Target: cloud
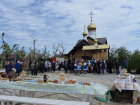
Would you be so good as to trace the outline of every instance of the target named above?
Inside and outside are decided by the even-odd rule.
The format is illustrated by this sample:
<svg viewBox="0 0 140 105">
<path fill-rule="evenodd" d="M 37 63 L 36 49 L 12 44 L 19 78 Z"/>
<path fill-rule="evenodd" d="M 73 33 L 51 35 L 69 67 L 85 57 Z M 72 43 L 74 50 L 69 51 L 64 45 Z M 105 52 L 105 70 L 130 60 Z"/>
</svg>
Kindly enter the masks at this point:
<svg viewBox="0 0 140 105">
<path fill-rule="evenodd" d="M 66 53 L 70 51 L 74 46 L 78 40 L 83 38 L 82 34 L 84 30 L 84 25 L 88 26 L 90 22 L 90 18 L 88 14 L 92 11 L 94 14 L 93 18 L 93 22 L 97 28 L 96 33 L 97 31 L 97 37 L 106 37 L 110 45 L 113 46 L 113 44 L 118 47 L 122 46 L 126 46 L 130 50 L 132 51 L 139 47 L 140 41 L 139 43 L 140 37 L 139 33 L 140 31 L 140 15 L 139 11 L 140 7 L 140 1 L 138 0 L 133 1 L 127 0 L 120 1 L 118 0 L 80 0 L 66 0 L 11 0 L 0 0 L 0 33 L 5 32 L 5 37 L 4 37 L 11 47 L 14 43 L 20 44 L 21 48 L 24 45 L 27 50 L 31 46 L 33 46 L 33 39 L 28 35 L 30 35 L 37 39 L 36 44 L 36 48 L 40 50 L 46 45 L 48 50 L 52 51 L 52 45 L 55 43 L 62 42 L 66 48 Z M 3 44 L 1 40 L 0 45 Z"/>
</svg>

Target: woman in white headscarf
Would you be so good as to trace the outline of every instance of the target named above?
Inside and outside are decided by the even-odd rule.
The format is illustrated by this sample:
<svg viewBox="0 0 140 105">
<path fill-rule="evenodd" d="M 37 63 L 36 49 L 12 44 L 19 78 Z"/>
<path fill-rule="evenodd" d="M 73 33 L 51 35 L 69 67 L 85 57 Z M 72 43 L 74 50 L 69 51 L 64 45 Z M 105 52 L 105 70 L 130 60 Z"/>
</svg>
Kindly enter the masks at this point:
<svg viewBox="0 0 140 105">
<path fill-rule="evenodd" d="M 88 61 L 88 65 L 89 73 L 91 73 L 91 64 L 89 60 Z"/>
<path fill-rule="evenodd" d="M 76 62 L 76 60 L 74 64 L 74 68 L 75 74 L 76 74 L 78 70 Z"/>
<path fill-rule="evenodd" d="M 86 74 L 87 68 L 87 64 L 84 60 L 83 68 L 84 74 Z"/>
<path fill-rule="evenodd" d="M 45 64 L 45 71 L 49 72 L 48 71 L 48 61 L 46 61 Z"/>
<path fill-rule="evenodd" d="M 77 69 L 80 74 L 81 68 L 80 61 L 78 61 L 77 64 Z"/>
</svg>

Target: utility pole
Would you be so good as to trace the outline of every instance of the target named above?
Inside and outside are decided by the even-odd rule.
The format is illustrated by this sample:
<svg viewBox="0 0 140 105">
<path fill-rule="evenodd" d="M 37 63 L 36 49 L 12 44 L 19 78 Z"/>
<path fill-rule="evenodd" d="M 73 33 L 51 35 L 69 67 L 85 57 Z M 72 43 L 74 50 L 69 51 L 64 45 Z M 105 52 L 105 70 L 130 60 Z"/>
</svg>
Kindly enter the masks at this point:
<svg viewBox="0 0 140 105">
<path fill-rule="evenodd" d="M 34 61 L 35 59 L 35 41 L 36 41 L 38 40 L 33 37 L 29 35 L 31 37 L 35 40 L 33 40 L 34 48 Z"/>
</svg>

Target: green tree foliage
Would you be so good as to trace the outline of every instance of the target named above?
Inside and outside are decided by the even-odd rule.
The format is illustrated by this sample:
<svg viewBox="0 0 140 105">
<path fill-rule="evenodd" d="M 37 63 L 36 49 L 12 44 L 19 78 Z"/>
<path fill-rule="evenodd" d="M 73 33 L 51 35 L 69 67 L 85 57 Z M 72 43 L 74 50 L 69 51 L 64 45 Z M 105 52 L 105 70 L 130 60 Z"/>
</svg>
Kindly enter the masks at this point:
<svg viewBox="0 0 140 105">
<path fill-rule="evenodd" d="M 15 53 L 17 54 L 19 58 L 25 58 L 26 56 L 26 52 L 24 48 L 24 46 L 20 49 L 22 50 L 17 50 Z"/>
<path fill-rule="evenodd" d="M 113 61 L 116 61 L 117 59 L 117 55 L 116 51 L 117 53 L 117 49 L 113 44 L 113 46 L 109 51 L 109 59 Z"/>
<path fill-rule="evenodd" d="M 136 73 L 139 74 L 140 74 L 140 52 L 137 48 L 137 50 L 135 50 L 131 57 L 131 63 L 130 64 L 132 69 L 137 69 Z"/>
<path fill-rule="evenodd" d="M 2 33 L 2 37 L 3 43 L 0 48 L 1 50 L 2 48 L 4 53 L 3 54 L 6 60 L 7 59 L 8 59 L 11 54 L 15 52 L 16 52 L 18 45 L 18 44 L 13 45 L 13 46 L 12 50 L 9 45 L 7 45 L 9 44 L 5 42 L 3 36 L 4 38 L 4 33 Z"/>
<path fill-rule="evenodd" d="M 120 65 L 123 66 L 123 60 L 127 57 L 128 59 L 131 55 L 131 52 L 129 51 L 128 50 L 125 46 L 120 46 L 122 47 L 117 48 L 116 52 L 117 56 L 117 58 L 119 62 Z"/>
</svg>

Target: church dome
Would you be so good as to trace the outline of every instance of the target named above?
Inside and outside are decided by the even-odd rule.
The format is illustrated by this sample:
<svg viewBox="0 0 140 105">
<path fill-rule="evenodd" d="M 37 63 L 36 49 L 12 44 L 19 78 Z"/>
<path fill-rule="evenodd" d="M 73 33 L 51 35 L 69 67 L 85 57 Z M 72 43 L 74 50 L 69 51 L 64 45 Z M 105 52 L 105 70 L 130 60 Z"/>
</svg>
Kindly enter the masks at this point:
<svg viewBox="0 0 140 105">
<path fill-rule="evenodd" d="M 86 26 L 84 24 L 84 29 L 83 36 L 87 36 L 87 33 L 85 28 Z"/>
<path fill-rule="evenodd" d="M 91 30 L 96 30 L 96 26 L 93 24 L 92 19 L 91 21 L 87 28 L 89 32 Z"/>
<path fill-rule="evenodd" d="M 87 36 L 87 32 L 85 30 L 83 33 L 83 36 Z"/>
</svg>

